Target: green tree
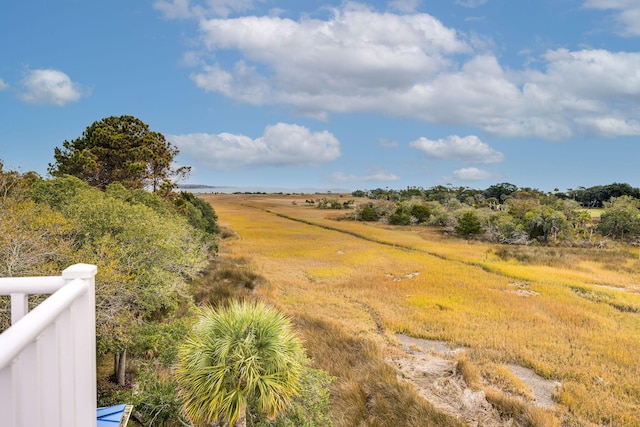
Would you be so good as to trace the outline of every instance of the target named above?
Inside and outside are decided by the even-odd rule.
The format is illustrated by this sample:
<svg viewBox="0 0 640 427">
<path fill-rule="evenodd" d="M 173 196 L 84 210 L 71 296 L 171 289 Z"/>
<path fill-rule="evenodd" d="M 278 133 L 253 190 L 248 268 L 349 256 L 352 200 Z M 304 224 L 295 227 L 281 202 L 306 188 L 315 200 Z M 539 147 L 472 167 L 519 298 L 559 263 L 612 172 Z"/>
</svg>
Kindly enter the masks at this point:
<svg viewBox="0 0 640 427">
<path fill-rule="evenodd" d="M 217 223 L 217 216 L 211 204 L 197 197 L 193 194 L 189 192 L 181 192 L 179 196 L 174 203 L 178 207 L 179 211 L 185 215 L 192 226 L 205 232 L 211 234 L 216 234 L 219 230 Z"/>
<path fill-rule="evenodd" d="M 567 220 L 563 212 L 556 210 L 549 206 L 542 205 L 537 207 L 532 210 L 527 212 L 524 219 L 526 228 L 531 239 L 541 238 L 546 244 L 550 236 L 553 236 L 554 242 L 557 241 L 557 237 L 559 233 L 568 233 L 570 224 Z"/>
<path fill-rule="evenodd" d="M 262 303 L 240 302 L 231 302 L 229 306 L 214 310 L 210 308 L 203 309 L 199 320 L 190 336 L 179 350 L 176 377 L 180 385 L 186 414 L 193 422 L 202 424 L 220 421 L 230 425 L 245 426 L 247 409 L 254 408 L 272 418 L 288 407 L 293 396 L 298 393 L 300 377 L 304 367 L 304 352 L 300 342 L 293 332 L 290 322 L 287 317 Z"/>
<path fill-rule="evenodd" d="M 475 212 L 471 211 L 465 211 L 462 215 L 458 221 L 455 231 L 466 239 L 472 235 L 477 235 L 482 233 L 482 226 L 480 221 L 478 217 Z"/>
<path fill-rule="evenodd" d="M 355 215 L 356 219 L 364 221 L 377 221 L 380 219 L 381 215 L 376 207 L 371 203 L 367 203 L 359 206 L 356 210 Z"/>
<path fill-rule="evenodd" d="M 173 168 L 172 163 L 179 150 L 168 142 L 161 133 L 151 131 L 147 125 L 137 118 L 130 116 L 111 116 L 95 122 L 84 131 L 82 136 L 71 141 L 64 141 L 62 148 L 56 147 L 54 151 L 55 162 L 49 165 L 49 172 L 54 176 L 59 177 L 66 174 L 76 176 L 94 186 L 104 190 L 112 182 L 121 182 L 126 188 L 146 188 L 156 191 L 162 188 L 169 189 L 174 187 L 173 179 L 185 177 L 189 172 L 189 167 Z"/>
<path fill-rule="evenodd" d="M 393 212 L 388 216 L 388 220 L 389 224 L 396 225 L 409 225 L 411 221 L 411 212 L 410 214 L 411 209 L 406 203 L 402 202 L 401 203 L 397 203 L 395 208 Z"/>
<path fill-rule="evenodd" d="M 97 342 L 99 354 L 114 353 L 114 373 L 119 384 L 124 384 L 127 351 L 134 343 L 136 328 L 145 323 L 162 321 L 170 317 L 183 305 L 189 301 L 186 290 L 186 281 L 195 277 L 204 266 L 208 255 L 207 246 L 200 233 L 188 224 L 186 219 L 167 209 L 165 214 L 146 205 L 132 202 L 133 197 L 125 197 L 121 183 L 114 183 L 103 192 L 74 177 L 68 176 L 37 183 L 30 193 L 36 202 L 49 204 L 75 223 L 74 234 L 75 257 L 81 261 L 98 265 L 96 280 L 96 306 Z"/>
<path fill-rule="evenodd" d="M 609 202 L 605 204 L 605 211 L 602 213 L 600 221 L 597 226 L 597 230 L 604 235 L 609 236 L 613 239 L 619 238 L 624 240 L 625 234 L 629 237 L 640 232 L 640 215 L 639 206 L 640 202 L 630 196 L 621 196 L 623 197 L 614 198 Z"/>
<path fill-rule="evenodd" d="M 530 242 L 529 236 L 523 229 L 521 224 L 512 216 L 503 212 L 498 212 L 493 214 L 489 217 L 487 230 L 490 240 L 508 244 L 529 244 Z"/>
<path fill-rule="evenodd" d="M 0 207 L 0 276 L 25 276 L 37 274 L 51 274 L 58 271 L 72 259 L 75 226 L 72 221 L 66 218 L 60 213 L 51 209 L 48 205 L 38 204 L 30 200 L 9 199 L 3 201 Z"/>
<path fill-rule="evenodd" d="M 484 190 L 483 194 L 486 199 L 494 198 L 502 204 L 507 198 L 511 196 L 517 191 L 518 187 L 513 184 L 505 182 L 493 185 Z"/>
<path fill-rule="evenodd" d="M 410 213 L 415 219 L 418 223 L 422 223 L 427 221 L 431 215 L 431 210 L 427 205 L 416 204 L 411 207 Z"/>
</svg>

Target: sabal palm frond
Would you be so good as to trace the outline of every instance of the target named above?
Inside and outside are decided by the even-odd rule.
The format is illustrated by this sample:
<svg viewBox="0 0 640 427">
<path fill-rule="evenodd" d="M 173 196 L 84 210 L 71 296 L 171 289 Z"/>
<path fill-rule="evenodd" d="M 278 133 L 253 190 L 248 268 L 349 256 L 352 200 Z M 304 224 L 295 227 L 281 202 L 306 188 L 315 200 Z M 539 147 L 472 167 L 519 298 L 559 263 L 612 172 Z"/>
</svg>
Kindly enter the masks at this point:
<svg viewBox="0 0 640 427">
<path fill-rule="evenodd" d="M 262 303 L 232 302 L 229 306 L 215 310 L 209 308 L 203 309 L 192 334 L 179 350 L 179 360 L 176 373 L 180 385 L 186 414 L 196 423 L 223 421 L 231 425 L 241 418 L 247 407 L 251 406 L 271 417 L 288 407 L 292 397 L 298 392 L 298 381 L 303 368 L 304 352 L 301 343 L 294 334 L 287 317 Z"/>
</svg>

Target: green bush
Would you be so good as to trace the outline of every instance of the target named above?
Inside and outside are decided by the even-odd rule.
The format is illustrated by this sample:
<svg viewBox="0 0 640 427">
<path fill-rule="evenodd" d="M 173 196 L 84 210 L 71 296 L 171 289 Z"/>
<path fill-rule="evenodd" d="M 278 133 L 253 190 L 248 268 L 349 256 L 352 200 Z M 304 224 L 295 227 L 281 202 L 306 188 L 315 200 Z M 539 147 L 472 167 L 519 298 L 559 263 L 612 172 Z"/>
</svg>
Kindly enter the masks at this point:
<svg viewBox="0 0 640 427">
<path fill-rule="evenodd" d="M 431 210 L 428 206 L 417 204 L 411 207 L 410 215 L 415 218 L 418 223 L 422 223 L 428 220 L 431 215 Z"/>
<path fill-rule="evenodd" d="M 458 221 L 458 224 L 455 228 L 456 232 L 463 237 L 467 238 L 472 235 L 477 235 L 482 233 L 482 227 L 479 219 L 477 215 L 472 211 L 468 211 L 463 213 L 463 214 Z"/>
<path fill-rule="evenodd" d="M 329 427 L 333 425 L 329 417 L 329 386 L 332 380 L 328 373 L 322 370 L 307 368 L 300 378 L 300 394 L 294 397 L 290 406 L 281 414 L 272 420 L 268 420 L 265 416 L 256 411 L 250 410 L 247 419 L 247 426 L 252 427 L 314 427 L 318 426 Z"/>
<path fill-rule="evenodd" d="M 190 425 L 188 421 L 182 412 L 182 404 L 176 383 L 170 377 L 166 378 L 153 371 L 146 371 L 140 375 L 139 379 L 138 390 L 133 397 L 132 403 L 136 414 L 145 426 L 153 427 L 157 426 L 170 427 L 176 427 Z"/>
<path fill-rule="evenodd" d="M 369 203 L 364 205 L 360 208 L 360 214 L 359 212 L 360 220 L 365 221 L 370 221 L 372 222 L 377 221 L 380 219 L 380 215 L 373 205 Z"/>
</svg>

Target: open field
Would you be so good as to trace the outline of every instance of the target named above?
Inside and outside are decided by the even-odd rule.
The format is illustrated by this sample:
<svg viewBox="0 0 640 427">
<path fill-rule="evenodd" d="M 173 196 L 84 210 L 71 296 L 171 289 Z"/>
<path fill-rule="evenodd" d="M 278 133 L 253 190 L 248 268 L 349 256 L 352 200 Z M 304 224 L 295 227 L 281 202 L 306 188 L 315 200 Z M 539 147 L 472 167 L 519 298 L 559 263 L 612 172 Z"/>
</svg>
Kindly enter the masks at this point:
<svg viewBox="0 0 640 427">
<path fill-rule="evenodd" d="M 497 425 L 511 415 L 522 425 L 640 425 L 640 366 L 637 359 L 640 346 L 640 262 L 637 248 L 609 247 L 605 249 L 554 248 L 501 246 L 449 238 L 437 230 L 421 227 L 399 227 L 335 220 L 343 211 L 321 210 L 305 205 L 305 196 L 267 195 L 202 195 L 214 206 L 221 224 L 234 230 L 238 235 L 221 243 L 221 256 L 249 259 L 255 272 L 267 280 L 254 291 L 295 317 L 314 364 L 338 377 L 332 388 L 333 425 L 386 425 L 385 414 L 420 404 L 402 382 L 389 397 L 388 391 L 379 392 L 387 403 L 370 398 L 377 389 L 396 380 L 392 367 L 418 387 L 422 387 L 408 371 L 413 363 L 427 363 L 433 355 L 442 366 L 450 362 L 464 380 L 471 393 L 480 393 L 497 408 L 497 419 L 491 408 L 467 415 L 434 401 L 436 407 L 471 425 Z M 418 350 L 424 340 L 408 346 L 401 337 L 420 338 L 446 343 L 450 351 Z M 546 401 L 539 393 L 536 384 L 523 376 L 526 371 L 536 380 L 556 385 Z M 365 354 L 371 361 L 364 369 L 362 361 L 350 360 L 356 354 Z M 448 418 L 441 422 L 432 414 L 432 425 L 457 425 Z M 366 375 L 355 378 L 363 368 L 374 384 L 366 384 Z M 356 418 L 353 407 L 369 413 Z M 405 406 L 393 409 L 393 401 Z M 345 378 L 345 372 L 351 372 L 354 378 Z M 429 398 L 428 389 L 421 394 Z"/>
</svg>

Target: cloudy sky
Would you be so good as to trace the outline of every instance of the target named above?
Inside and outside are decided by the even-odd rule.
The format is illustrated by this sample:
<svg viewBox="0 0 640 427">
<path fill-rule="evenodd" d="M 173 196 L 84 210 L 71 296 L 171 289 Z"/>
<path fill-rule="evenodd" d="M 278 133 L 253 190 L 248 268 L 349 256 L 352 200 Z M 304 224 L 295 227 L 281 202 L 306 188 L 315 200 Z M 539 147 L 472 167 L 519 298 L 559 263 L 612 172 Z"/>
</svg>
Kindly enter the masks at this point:
<svg viewBox="0 0 640 427">
<path fill-rule="evenodd" d="M 56 146 L 78 137 L 90 123 L 112 115 L 134 115 L 165 136 L 181 150 L 177 163 L 194 167 L 188 183 L 220 186 L 331 189 L 364 189 L 448 185 L 484 188 L 501 181 L 548 191 L 621 182 L 640 187 L 640 2 L 636 0 L 398 0 L 387 1 L 275 0 L 5 0 L 0 3 L 0 154 L 5 167 L 45 174 Z"/>
</svg>

